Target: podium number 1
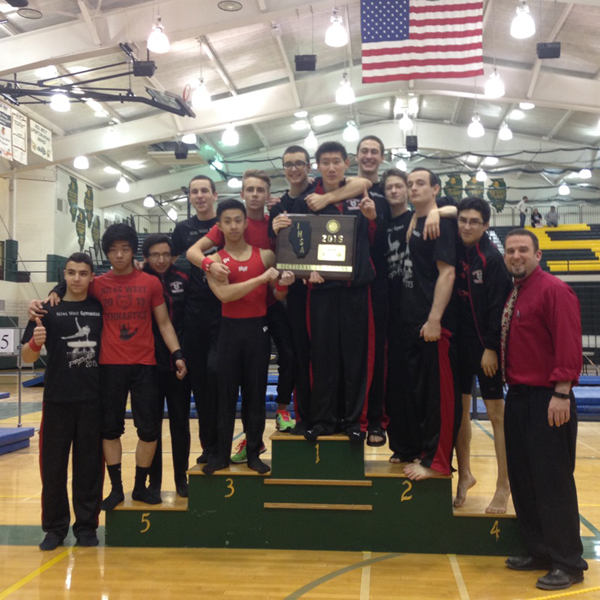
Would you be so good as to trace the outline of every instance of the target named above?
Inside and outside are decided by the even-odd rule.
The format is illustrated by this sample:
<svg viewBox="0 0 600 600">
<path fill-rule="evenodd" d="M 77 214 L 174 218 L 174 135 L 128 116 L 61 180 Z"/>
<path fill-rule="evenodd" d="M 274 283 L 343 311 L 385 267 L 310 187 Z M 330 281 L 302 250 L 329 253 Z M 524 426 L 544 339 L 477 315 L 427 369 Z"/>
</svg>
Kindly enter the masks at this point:
<svg viewBox="0 0 600 600">
<path fill-rule="evenodd" d="M 317 464 L 320 462 L 319 447 L 319 443 L 317 443 L 315 447 L 316 449 L 316 460 L 315 464 Z"/>
</svg>

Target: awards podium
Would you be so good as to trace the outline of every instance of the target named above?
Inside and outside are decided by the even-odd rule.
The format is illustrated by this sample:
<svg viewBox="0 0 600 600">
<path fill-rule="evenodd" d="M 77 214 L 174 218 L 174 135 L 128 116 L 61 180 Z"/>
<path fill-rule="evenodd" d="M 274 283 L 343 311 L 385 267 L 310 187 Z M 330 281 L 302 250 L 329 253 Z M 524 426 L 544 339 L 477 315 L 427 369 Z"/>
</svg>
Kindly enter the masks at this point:
<svg viewBox="0 0 600 600">
<path fill-rule="evenodd" d="M 411 481 L 403 474 L 402 465 L 392 465 L 386 460 L 365 460 L 363 445 L 351 445 L 345 435 L 339 434 L 320 438 L 310 443 L 300 436 L 276 433 L 271 436 L 272 449 L 271 474 L 259 475 L 244 464 L 231 466 L 210 476 L 203 475 L 199 464 L 189 471 L 189 499 L 184 499 L 163 491 L 163 505 L 152 506 L 132 501 L 129 494 L 124 503 L 106 514 L 106 544 L 112 546 L 143 547 L 191 547 L 246 548 L 465 554 L 480 555 L 521 555 L 525 550 L 514 515 L 489 515 L 482 512 L 470 513 L 465 508 L 453 510 L 451 477 L 442 476 L 421 481 Z"/>
</svg>

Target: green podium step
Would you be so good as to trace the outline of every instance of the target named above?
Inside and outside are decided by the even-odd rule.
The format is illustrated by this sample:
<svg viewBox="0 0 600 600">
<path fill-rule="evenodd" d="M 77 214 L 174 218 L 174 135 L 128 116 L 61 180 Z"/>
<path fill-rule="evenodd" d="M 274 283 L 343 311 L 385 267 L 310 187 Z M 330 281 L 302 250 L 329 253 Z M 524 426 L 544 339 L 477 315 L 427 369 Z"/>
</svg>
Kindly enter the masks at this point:
<svg viewBox="0 0 600 600">
<path fill-rule="evenodd" d="M 346 436 L 331 436 L 309 443 L 301 437 L 275 433 L 272 437 L 272 473 L 260 476 L 245 465 L 232 465 L 227 469 L 206 477 L 197 465 L 189 471 L 189 496 L 188 500 L 168 496 L 161 506 L 150 506 L 128 500 L 106 516 L 106 545 L 157 547 L 219 547 L 474 554 L 507 555 L 522 553 L 524 549 L 514 515 L 503 516 L 465 513 L 465 509 L 453 511 L 451 477 L 442 476 L 415 482 L 406 478 L 400 465 L 393 465 L 386 461 L 364 461 L 364 447 L 351 445 Z"/>
</svg>

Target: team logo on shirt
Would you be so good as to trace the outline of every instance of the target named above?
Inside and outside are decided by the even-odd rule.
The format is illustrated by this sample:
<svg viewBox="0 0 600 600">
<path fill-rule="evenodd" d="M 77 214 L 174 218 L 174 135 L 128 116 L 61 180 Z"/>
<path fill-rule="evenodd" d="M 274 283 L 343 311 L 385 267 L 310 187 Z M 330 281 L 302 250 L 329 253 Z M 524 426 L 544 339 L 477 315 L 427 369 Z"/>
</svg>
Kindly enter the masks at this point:
<svg viewBox="0 0 600 600">
<path fill-rule="evenodd" d="M 69 368 L 82 365 L 86 367 L 97 367 L 96 354 L 95 348 L 98 342 L 88 340 L 91 330 L 89 326 L 80 326 L 76 316 L 75 321 L 78 331 L 72 335 L 68 336 L 62 336 L 62 340 L 67 340 L 67 346 L 72 350 L 66 353 L 69 363 Z"/>
<path fill-rule="evenodd" d="M 230 258 L 228 257 L 224 258 L 223 259 L 223 263 L 225 264 L 229 262 L 230 260 Z"/>
<path fill-rule="evenodd" d="M 124 295 L 117 293 L 117 298 L 116 296 L 117 304 L 118 306 L 123 309 L 127 309 L 131 306 L 132 302 L 132 298 L 131 294 L 125 295 Z"/>
<path fill-rule="evenodd" d="M 248 266 L 239 266 L 238 269 L 241 272 L 247 272 L 248 270 Z"/>
<path fill-rule="evenodd" d="M 183 286 L 182 282 L 178 281 L 174 281 L 170 283 L 171 293 L 181 293 L 184 291 L 182 286 Z"/>
<path fill-rule="evenodd" d="M 483 284 L 483 271 L 481 270 L 472 271 L 473 283 L 479 284 Z"/>
<path fill-rule="evenodd" d="M 347 206 L 348 210 L 359 210 L 359 204 L 361 200 L 362 199 L 356 198 L 351 199 L 347 200 Z"/>
</svg>

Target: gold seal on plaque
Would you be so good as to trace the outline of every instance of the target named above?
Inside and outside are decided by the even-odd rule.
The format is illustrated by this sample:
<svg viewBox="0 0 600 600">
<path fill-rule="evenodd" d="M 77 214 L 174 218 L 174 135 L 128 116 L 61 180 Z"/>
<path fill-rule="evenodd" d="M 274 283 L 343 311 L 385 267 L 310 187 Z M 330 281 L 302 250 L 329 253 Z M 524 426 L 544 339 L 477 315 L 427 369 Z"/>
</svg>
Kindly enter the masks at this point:
<svg viewBox="0 0 600 600">
<path fill-rule="evenodd" d="M 335 234 L 339 232 L 341 227 L 340 224 L 337 220 L 329 220 L 326 224 L 326 228 L 329 233 L 334 234 Z"/>
</svg>

